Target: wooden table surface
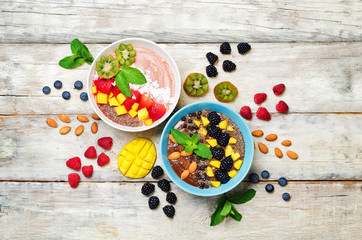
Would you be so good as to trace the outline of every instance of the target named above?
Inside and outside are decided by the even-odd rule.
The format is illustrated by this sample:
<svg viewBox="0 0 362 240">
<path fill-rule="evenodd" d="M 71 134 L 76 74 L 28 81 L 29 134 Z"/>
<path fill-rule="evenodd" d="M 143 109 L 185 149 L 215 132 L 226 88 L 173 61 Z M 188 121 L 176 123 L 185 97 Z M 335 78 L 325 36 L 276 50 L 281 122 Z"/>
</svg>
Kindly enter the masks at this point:
<svg viewBox="0 0 362 240">
<path fill-rule="evenodd" d="M 362 239 L 362 20 L 362 4 L 361 0 L 301 1 L 209 1 L 198 0 L 190 1 L 110 1 L 18 1 L 0 0 L 0 7 L 0 239 L 269 239 Z M 190 195 L 171 184 L 178 197 L 175 219 L 168 219 L 160 209 L 154 211 L 148 210 L 147 199 L 139 192 L 144 181 L 153 181 L 150 176 L 135 180 L 126 178 L 117 171 L 117 154 L 125 144 L 136 137 L 145 136 L 153 140 L 159 153 L 159 137 L 164 125 L 143 133 L 126 133 L 118 131 L 100 121 L 98 134 L 93 135 L 89 130 L 92 121 L 85 124 L 86 131 L 77 138 L 73 131 L 64 137 L 44 123 L 48 117 L 57 118 L 58 114 L 65 113 L 71 116 L 73 130 L 77 125 L 76 114 L 85 114 L 89 117 L 93 112 L 89 102 L 80 101 L 79 92 L 73 89 L 74 80 L 85 80 L 89 66 L 85 64 L 73 70 L 65 70 L 58 66 L 58 60 L 70 54 L 69 44 L 75 37 L 86 43 L 94 56 L 110 43 L 126 37 L 141 37 L 160 43 L 174 58 L 179 68 L 182 80 L 191 72 L 205 72 L 206 61 L 205 54 L 210 51 L 217 53 L 222 60 L 229 59 L 237 63 L 237 71 L 225 74 L 218 63 L 219 77 L 209 80 L 211 90 L 219 82 L 225 80 L 233 82 L 240 90 L 236 102 L 226 104 L 237 111 L 244 105 L 250 105 L 254 113 L 257 108 L 253 101 L 253 94 L 266 91 L 269 99 L 262 105 L 271 111 L 272 120 L 267 122 L 256 119 L 247 122 L 251 130 L 263 129 L 265 133 L 277 133 L 280 139 L 292 139 L 293 145 L 289 148 L 300 154 L 297 161 L 285 157 L 278 159 L 271 153 L 265 155 L 256 150 L 251 172 L 259 173 L 266 168 L 272 175 L 256 185 L 244 180 L 236 189 L 254 188 L 258 193 L 252 201 L 236 207 L 244 216 L 241 223 L 228 219 L 215 227 L 210 227 L 210 216 L 216 207 L 217 197 L 205 198 Z M 102 168 L 95 166 L 93 177 L 89 179 L 82 177 L 78 188 L 71 189 L 66 178 L 71 171 L 64 163 L 69 157 L 82 156 L 87 147 L 96 144 L 96 140 L 104 136 L 112 136 L 115 144 L 110 152 L 111 163 Z M 52 86 L 57 78 L 63 82 L 63 90 L 70 90 L 72 97 L 68 102 L 61 98 L 61 91 L 53 88 L 51 95 L 44 95 L 41 90 L 44 85 Z M 189 98 L 182 90 L 178 108 L 197 101 L 216 101 L 211 91 L 202 98 Z M 253 49 L 243 57 L 236 52 L 237 42 L 249 42 Z M 232 56 L 225 56 L 218 52 L 219 44 L 224 41 L 232 42 Z M 281 114 L 275 111 L 275 104 L 282 99 L 290 105 L 289 114 Z M 274 97 L 271 88 L 282 81 L 288 88 L 281 97 Z M 277 179 L 283 176 L 290 180 L 284 189 L 277 184 Z M 264 189 L 267 183 L 275 184 L 275 192 L 269 195 Z M 291 193 L 291 200 L 287 203 L 280 198 L 283 192 Z M 161 206 L 165 204 L 164 193 L 157 188 L 155 194 L 161 198 Z M 273 147 L 280 145 L 280 141 L 267 144 L 272 151 Z M 162 164 L 158 156 L 156 164 Z"/>
</svg>

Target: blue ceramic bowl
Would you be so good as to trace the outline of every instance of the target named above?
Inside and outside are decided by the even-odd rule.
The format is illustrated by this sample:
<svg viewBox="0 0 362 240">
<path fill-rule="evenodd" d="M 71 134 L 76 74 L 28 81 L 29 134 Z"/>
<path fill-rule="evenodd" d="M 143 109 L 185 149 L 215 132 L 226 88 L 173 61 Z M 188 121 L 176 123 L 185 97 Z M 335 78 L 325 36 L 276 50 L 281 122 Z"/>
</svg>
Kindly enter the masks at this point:
<svg viewBox="0 0 362 240">
<path fill-rule="evenodd" d="M 167 123 L 161 135 L 161 159 L 166 172 L 170 178 L 178 187 L 191 194 L 199 196 L 216 196 L 228 192 L 238 185 L 246 176 L 252 164 L 254 153 L 253 141 L 251 133 L 246 123 L 239 114 L 230 108 L 222 104 L 214 102 L 199 102 L 184 107 L 174 114 Z M 226 115 L 237 124 L 243 136 L 245 144 L 245 156 L 241 167 L 238 172 L 238 174 L 227 183 L 222 185 L 218 188 L 213 187 L 208 189 L 202 189 L 193 186 L 183 181 L 173 170 L 168 159 L 167 150 L 168 136 L 171 130 L 180 119 L 190 113 L 202 110 L 210 110 L 222 113 Z"/>
</svg>

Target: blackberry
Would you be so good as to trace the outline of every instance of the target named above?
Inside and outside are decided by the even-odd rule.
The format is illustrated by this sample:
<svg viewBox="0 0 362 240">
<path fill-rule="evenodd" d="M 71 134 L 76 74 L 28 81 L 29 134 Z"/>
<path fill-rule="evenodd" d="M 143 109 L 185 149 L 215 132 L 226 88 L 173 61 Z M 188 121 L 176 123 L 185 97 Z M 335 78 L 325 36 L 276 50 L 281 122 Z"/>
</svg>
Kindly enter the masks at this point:
<svg viewBox="0 0 362 240">
<path fill-rule="evenodd" d="M 214 171 L 216 172 L 214 173 L 217 180 L 221 182 L 221 184 L 223 184 L 227 183 L 230 179 L 229 175 L 225 172 L 220 170 L 216 170 L 218 171 Z"/>
<path fill-rule="evenodd" d="M 168 192 L 166 196 L 166 201 L 172 204 L 175 204 L 177 200 L 177 199 L 176 195 L 172 192 Z"/>
<path fill-rule="evenodd" d="M 163 175 L 164 173 L 163 169 L 159 166 L 155 166 L 152 171 L 151 176 L 155 179 L 156 179 Z"/>
<path fill-rule="evenodd" d="M 46 86 L 45 87 L 44 86 L 42 90 L 44 94 L 49 94 L 51 91 L 50 87 Z"/>
<path fill-rule="evenodd" d="M 218 136 L 217 141 L 219 145 L 224 147 L 228 145 L 230 137 L 231 136 L 227 133 L 221 133 L 219 137 Z"/>
<path fill-rule="evenodd" d="M 230 72 L 235 70 L 236 68 L 236 66 L 232 61 L 226 60 L 223 62 L 223 66 L 222 66 L 224 71 L 226 72 Z"/>
<path fill-rule="evenodd" d="M 221 44 L 220 47 L 220 52 L 223 54 L 230 54 L 231 52 L 231 48 L 229 43 L 227 42 L 225 42 Z"/>
<path fill-rule="evenodd" d="M 268 184 L 265 186 L 265 190 L 270 193 L 271 192 L 275 191 L 274 190 L 274 186 L 272 184 Z"/>
<path fill-rule="evenodd" d="M 165 205 L 167 206 L 163 207 L 163 211 L 167 217 L 172 218 L 174 216 L 175 212 L 175 208 L 171 205 Z"/>
<path fill-rule="evenodd" d="M 68 91 L 64 91 L 62 94 L 62 97 L 66 100 L 68 100 L 69 99 L 71 95 Z"/>
<path fill-rule="evenodd" d="M 208 77 L 216 77 L 218 74 L 216 67 L 212 65 L 210 65 L 206 67 L 206 73 Z"/>
<path fill-rule="evenodd" d="M 221 118 L 218 113 L 217 113 L 214 111 L 213 111 L 209 113 L 207 117 L 210 122 L 211 125 L 216 125 L 220 123 L 221 122 Z"/>
<path fill-rule="evenodd" d="M 221 129 L 218 127 L 209 125 L 209 126 L 206 127 L 207 132 L 210 137 L 211 135 L 211 137 L 216 139 L 220 136 L 221 132 Z"/>
<path fill-rule="evenodd" d="M 80 99 L 83 101 L 87 101 L 88 99 L 88 94 L 86 92 L 82 92 L 80 95 Z"/>
<path fill-rule="evenodd" d="M 62 87 L 62 82 L 60 80 L 56 80 L 54 83 L 54 87 L 57 89 L 63 88 Z"/>
<path fill-rule="evenodd" d="M 290 197 L 289 193 L 283 193 L 282 198 L 284 199 L 282 200 L 289 201 Z"/>
<path fill-rule="evenodd" d="M 214 65 L 217 60 L 218 60 L 218 56 L 212 53 L 213 52 L 208 52 L 206 55 L 207 60 L 208 60 L 211 65 Z"/>
<path fill-rule="evenodd" d="M 216 160 L 220 160 L 224 157 L 225 153 L 224 149 L 223 148 L 215 147 L 211 147 L 210 149 L 213 156 L 213 158 L 218 159 Z"/>
<path fill-rule="evenodd" d="M 266 179 L 269 178 L 269 174 L 270 175 L 268 171 L 266 170 L 262 171 L 261 174 L 262 178 Z"/>
<path fill-rule="evenodd" d="M 259 177 L 256 173 L 252 173 L 249 177 L 251 182 L 254 183 L 258 183 L 259 181 Z"/>
<path fill-rule="evenodd" d="M 157 196 L 153 196 L 148 199 L 148 204 L 150 209 L 154 209 L 157 208 L 160 202 L 158 197 Z"/>
<path fill-rule="evenodd" d="M 230 170 L 233 166 L 233 161 L 231 157 L 229 156 L 225 158 L 221 161 L 220 170 L 221 170 L 225 172 L 231 171 Z"/>
<path fill-rule="evenodd" d="M 287 184 L 287 179 L 284 177 L 282 177 L 278 179 L 278 184 L 283 187 L 284 186 L 288 185 Z"/>
<path fill-rule="evenodd" d="M 239 43 L 237 46 L 238 51 L 240 54 L 244 54 L 248 52 L 251 48 L 251 46 L 247 43 Z"/>
<path fill-rule="evenodd" d="M 158 181 L 158 186 L 162 191 L 166 192 L 170 191 L 170 184 L 166 179 L 162 179 Z"/>
<path fill-rule="evenodd" d="M 74 84 L 74 88 L 79 89 L 77 90 L 81 90 L 83 87 L 83 83 L 79 80 L 77 80 Z"/>
<path fill-rule="evenodd" d="M 151 194 L 153 191 L 154 193 L 155 187 L 156 186 L 151 183 L 146 182 L 142 187 L 141 191 L 142 193 L 143 194 L 147 196 Z"/>
</svg>

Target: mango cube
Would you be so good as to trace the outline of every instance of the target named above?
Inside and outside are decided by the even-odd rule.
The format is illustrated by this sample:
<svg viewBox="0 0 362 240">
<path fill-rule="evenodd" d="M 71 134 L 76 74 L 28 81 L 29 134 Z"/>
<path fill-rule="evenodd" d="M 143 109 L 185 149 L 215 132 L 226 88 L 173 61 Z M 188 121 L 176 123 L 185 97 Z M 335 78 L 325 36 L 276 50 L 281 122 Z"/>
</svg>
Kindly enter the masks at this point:
<svg viewBox="0 0 362 240">
<path fill-rule="evenodd" d="M 210 161 L 210 165 L 216 167 L 216 168 L 220 168 L 221 162 L 222 161 L 212 160 L 214 161 Z"/>
<path fill-rule="evenodd" d="M 234 161 L 238 160 L 240 158 L 240 154 L 238 153 L 233 153 L 231 156 L 231 157 L 233 160 Z"/>
<path fill-rule="evenodd" d="M 227 120 L 224 120 L 219 123 L 219 128 L 222 129 L 226 129 L 227 127 L 227 122 L 228 124 Z"/>
<path fill-rule="evenodd" d="M 134 118 L 137 114 L 137 111 L 133 109 L 132 109 L 127 113 Z"/>
<path fill-rule="evenodd" d="M 201 127 L 198 132 L 200 134 L 204 136 L 208 135 L 207 134 L 207 130 L 205 128 Z"/>
<path fill-rule="evenodd" d="M 211 167 L 209 165 L 207 168 L 207 173 L 206 171 L 207 176 L 212 177 L 214 177 L 214 173 Z"/>
<path fill-rule="evenodd" d="M 238 161 L 234 162 L 234 167 L 238 170 L 239 170 L 243 162 L 242 160 L 236 160 Z"/>
<path fill-rule="evenodd" d="M 231 137 L 229 140 L 229 144 L 236 144 L 237 140 L 236 138 Z"/>
<path fill-rule="evenodd" d="M 149 126 L 153 124 L 153 120 L 152 119 L 148 119 L 145 121 L 145 125 Z"/>
<path fill-rule="evenodd" d="M 235 177 L 236 176 L 238 172 L 235 170 L 233 170 L 228 173 L 228 174 L 230 177 L 231 178 Z"/>
<path fill-rule="evenodd" d="M 225 153 L 225 157 L 231 156 L 234 152 L 231 146 L 229 144 L 226 148 Z"/>
<path fill-rule="evenodd" d="M 108 97 L 108 100 L 110 100 L 113 96 L 114 98 L 113 93 L 110 93 Z"/>
<path fill-rule="evenodd" d="M 149 114 L 146 108 L 142 108 L 142 109 L 138 111 L 138 118 L 140 121 L 143 120 L 147 119 L 149 115 Z"/>
<path fill-rule="evenodd" d="M 198 126 L 196 127 L 200 127 L 201 122 L 197 120 L 194 120 L 194 123 Z"/>
<path fill-rule="evenodd" d="M 116 98 L 117 98 L 118 101 L 120 105 L 123 104 L 126 99 L 126 97 L 121 93 L 119 93 Z"/>
<path fill-rule="evenodd" d="M 131 108 L 132 109 L 136 111 L 138 110 L 139 104 L 140 103 L 134 103 Z"/>
<path fill-rule="evenodd" d="M 209 148 L 212 147 L 208 144 L 204 144 Z"/>
<path fill-rule="evenodd" d="M 98 93 L 97 96 L 97 103 L 102 104 L 107 104 L 108 102 L 108 95 L 104 93 Z"/>
<path fill-rule="evenodd" d="M 235 132 L 233 131 L 235 131 L 230 125 L 228 128 L 227 126 L 227 131 Z"/>
<path fill-rule="evenodd" d="M 94 86 L 92 86 L 92 93 L 95 94 L 97 93 L 97 88 L 94 84 Z"/>
<path fill-rule="evenodd" d="M 120 105 L 122 106 L 118 106 L 115 108 L 117 115 L 122 115 L 127 113 L 127 111 L 124 105 Z"/>
<path fill-rule="evenodd" d="M 119 106 L 120 106 L 120 105 L 115 97 L 113 97 L 109 99 L 109 105 L 112 106 L 117 106 L 115 107 Z"/>
<path fill-rule="evenodd" d="M 220 181 L 210 181 L 210 182 L 212 186 L 217 188 L 220 187 L 221 183 Z"/>
<path fill-rule="evenodd" d="M 206 117 L 202 116 L 201 115 L 201 119 L 203 123 L 203 126 L 206 127 L 210 122 Z"/>
<path fill-rule="evenodd" d="M 215 147 L 217 144 L 217 140 L 215 139 L 206 139 L 206 142 L 210 144 L 212 146 L 210 147 Z"/>
</svg>

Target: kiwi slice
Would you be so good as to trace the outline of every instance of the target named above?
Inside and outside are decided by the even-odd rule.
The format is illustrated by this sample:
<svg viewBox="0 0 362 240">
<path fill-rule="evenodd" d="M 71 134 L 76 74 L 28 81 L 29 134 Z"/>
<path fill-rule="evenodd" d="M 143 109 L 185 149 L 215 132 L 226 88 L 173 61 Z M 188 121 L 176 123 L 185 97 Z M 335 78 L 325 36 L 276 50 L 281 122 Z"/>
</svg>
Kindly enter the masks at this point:
<svg viewBox="0 0 362 240">
<path fill-rule="evenodd" d="M 119 64 L 117 60 L 111 55 L 109 55 L 108 58 L 104 56 L 101 56 L 100 61 L 97 61 L 96 64 L 96 70 L 99 76 L 105 79 L 109 79 L 112 78 L 118 73 L 119 69 Z"/>
<path fill-rule="evenodd" d="M 192 96 L 200 96 L 204 95 L 207 92 L 208 88 L 208 81 L 206 77 L 203 74 L 199 73 L 192 73 L 188 75 L 184 83 L 184 89 L 187 95 Z"/>
<path fill-rule="evenodd" d="M 238 89 L 231 83 L 227 81 L 223 81 L 225 82 L 221 82 L 215 86 L 214 90 L 214 94 L 217 100 L 221 102 L 228 102 L 232 101 L 237 97 L 238 93 Z"/>
<path fill-rule="evenodd" d="M 121 65 L 129 66 L 130 65 L 135 61 L 135 58 L 136 52 L 133 48 L 131 44 L 125 45 L 127 44 L 120 44 L 119 49 L 118 48 L 115 52 L 117 56 L 117 59 Z"/>
</svg>

